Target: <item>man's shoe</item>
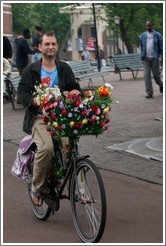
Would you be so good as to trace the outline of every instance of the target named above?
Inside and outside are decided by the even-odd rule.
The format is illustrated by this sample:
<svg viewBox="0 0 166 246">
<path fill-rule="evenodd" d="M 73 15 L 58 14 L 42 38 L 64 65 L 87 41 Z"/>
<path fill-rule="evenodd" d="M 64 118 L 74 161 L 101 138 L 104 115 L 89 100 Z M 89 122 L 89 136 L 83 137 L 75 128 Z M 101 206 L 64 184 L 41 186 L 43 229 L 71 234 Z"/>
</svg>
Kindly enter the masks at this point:
<svg viewBox="0 0 166 246">
<path fill-rule="evenodd" d="M 159 87 L 160 93 L 163 93 L 163 85 L 162 83 Z"/>
<path fill-rule="evenodd" d="M 145 96 L 147 97 L 145 98 L 153 98 L 153 95 L 149 94 Z"/>
</svg>

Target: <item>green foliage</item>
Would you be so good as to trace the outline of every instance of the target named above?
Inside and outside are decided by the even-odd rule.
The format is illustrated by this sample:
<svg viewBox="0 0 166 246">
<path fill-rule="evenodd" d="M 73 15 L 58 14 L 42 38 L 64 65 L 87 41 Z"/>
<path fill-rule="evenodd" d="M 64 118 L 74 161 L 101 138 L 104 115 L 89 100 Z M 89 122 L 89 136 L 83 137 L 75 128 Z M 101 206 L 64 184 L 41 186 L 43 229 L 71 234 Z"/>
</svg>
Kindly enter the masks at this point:
<svg viewBox="0 0 166 246">
<path fill-rule="evenodd" d="M 145 24 L 147 20 L 153 20 L 154 22 L 154 29 L 162 33 L 163 33 L 163 4 L 161 3 L 110 3 L 108 4 L 104 4 L 105 9 L 109 24 L 110 29 L 113 30 L 115 29 L 115 24 L 113 18 L 114 16 L 119 15 L 122 19 L 126 33 L 125 34 L 127 36 L 129 42 L 137 46 L 138 46 L 138 37 L 145 29 Z M 120 33 L 122 40 L 124 36 L 124 34 L 124 33 Z"/>
<path fill-rule="evenodd" d="M 113 17 L 117 15 L 121 16 L 122 20 L 121 24 L 121 28 L 119 28 L 119 34 L 124 42 L 129 49 L 131 46 L 130 44 L 138 46 L 139 42 L 138 36 L 145 30 L 145 26 L 146 20 L 152 19 L 154 22 L 154 29 L 162 33 L 163 33 L 163 3 L 102 3 L 100 4 L 105 8 L 110 30 L 112 30 L 116 35 L 116 29 Z M 43 29 L 43 31 L 47 31 L 52 30 L 56 32 L 58 39 L 58 43 L 61 44 L 65 39 L 66 35 L 69 30 L 70 26 L 70 14 L 59 14 L 59 8 L 71 4 L 61 3 L 12 3 L 13 21 L 13 31 L 17 34 L 22 34 L 23 29 L 27 27 L 31 29 L 33 35 L 34 27 L 36 25 L 40 25 Z"/>
<path fill-rule="evenodd" d="M 59 8 L 67 4 L 59 3 L 14 3 L 12 4 L 13 22 L 13 31 L 17 34 L 23 35 L 22 34 L 23 29 L 27 27 L 31 30 L 32 34 L 33 34 L 35 25 L 39 25 L 42 27 L 43 31 L 49 31 L 51 30 L 55 32 L 58 38 L 58 42 L 61 44 L 65 38 L 67 32 L 70 26 L 70 16 L 67 14 L 60 14 L 59 12 Z"/>
</svg>

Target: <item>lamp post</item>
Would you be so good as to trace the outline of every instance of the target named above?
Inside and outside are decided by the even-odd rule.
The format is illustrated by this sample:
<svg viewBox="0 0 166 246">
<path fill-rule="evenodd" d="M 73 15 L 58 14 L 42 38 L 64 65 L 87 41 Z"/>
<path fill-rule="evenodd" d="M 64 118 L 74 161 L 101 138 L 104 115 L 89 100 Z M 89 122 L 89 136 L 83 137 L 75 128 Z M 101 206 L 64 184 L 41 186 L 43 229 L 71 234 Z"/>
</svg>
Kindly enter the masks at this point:
<svg viewBox="0 0 166 246">
<path fill-rule="evenodd" d="M 117 40 L 117 53 L 119 53 L 119 48 L 118 35 L 118 27 L 120 24 L 121 17 L 117 15 L 115 16 L 114 17 L 114 22 L 116 26 L 116 30 Z"/>
<path fill-rule="evenodd" d="M 100 71 L 101 66 L 100 63 L 99 55 L 98 42 L 97 30 L 96 25 L 96 17 L 95 8 L 95 4 L 93 3 L 92 5 L 93 9 L 93 13 L 94 25 L 95 35 L 96 43 L 96 47 L 94 48 L 96 48 L 97 62 L 98 71 Z"/>
</svg>

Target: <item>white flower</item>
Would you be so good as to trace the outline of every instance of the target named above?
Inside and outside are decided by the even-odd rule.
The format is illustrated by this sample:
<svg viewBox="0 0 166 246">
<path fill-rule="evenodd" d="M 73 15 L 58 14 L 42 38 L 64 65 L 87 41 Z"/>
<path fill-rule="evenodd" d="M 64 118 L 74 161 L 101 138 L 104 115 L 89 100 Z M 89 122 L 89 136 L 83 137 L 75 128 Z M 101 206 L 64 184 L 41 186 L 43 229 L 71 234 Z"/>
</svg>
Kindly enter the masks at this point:
<svg viewBox="0 0 166 246">
<path fill-rule="evenodd" d="M 111 89 L 112 90 L 115 88 L 110 84 L 109 83 L 105 83 L 105 86 Z"/>
</svg>

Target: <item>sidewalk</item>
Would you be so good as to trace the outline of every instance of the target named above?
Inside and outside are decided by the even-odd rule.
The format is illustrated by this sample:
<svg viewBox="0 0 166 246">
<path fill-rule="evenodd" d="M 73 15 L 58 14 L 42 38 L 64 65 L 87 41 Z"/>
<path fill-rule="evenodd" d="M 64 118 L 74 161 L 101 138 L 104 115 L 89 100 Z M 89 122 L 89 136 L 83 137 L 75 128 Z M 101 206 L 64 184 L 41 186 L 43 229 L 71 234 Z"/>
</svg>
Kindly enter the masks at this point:
<svg viewBox="0 0 166 246">
<path fill-rule="evenodd" d="M 154 88 L 154 98 L 150 99 L 145 98 L 144 82 L 140 71 L 138 75 L 138 80 L 133 80 L 130 72 L 127 73 L 123 73 L 123 80 L 119 81 L 119 75 L 112 73 L 105 77 L 106 81 L 111 84 L 114 88 L 112 92 L 113 100 L 111 114 L 110 129 L 103 134 L 97 137 L 93 136 L 84 136 L 80 138 L 80 152 L 83 154 L 89 154 L 98 166 L 99 167 L 111 171 L 131 176 L 154 183 L 161 184 L 163 183 L 163 122 L 163 97 L 160 93 L 157 85 L 153 82 Z M 17 144 L 25 134 L 22 131 L 22 122 L 24 114 L 24 111 L 19 104 L 17 109 L 13 112 L 11 105 L 8 103 L 3 106 L 3 136 L 4 140 Z M 101 81 L 98 79 L 92 82 L 96 85 L 101 85 Z M 82 87 L 86 87 L 88 83 L 86 81 L 80 83 Z"/>
</svg>

